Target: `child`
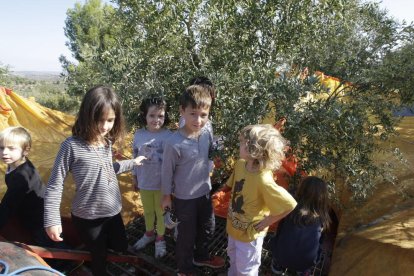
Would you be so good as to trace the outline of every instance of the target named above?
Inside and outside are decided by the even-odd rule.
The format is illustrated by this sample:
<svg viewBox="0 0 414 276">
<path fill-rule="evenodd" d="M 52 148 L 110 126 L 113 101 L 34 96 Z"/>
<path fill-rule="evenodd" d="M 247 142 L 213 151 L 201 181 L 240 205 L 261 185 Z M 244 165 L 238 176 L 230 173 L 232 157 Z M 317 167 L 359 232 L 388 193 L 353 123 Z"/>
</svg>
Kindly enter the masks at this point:
<svg viewBox="0 0 414 276">
<path fill-rule="evenodd" d="M 211 114 L 214 103 L 216 96 L 216 90 L 214 85 L 211 80 L 207 77 L 203 76 L 198 76 L 193 78 L 189 82 L 189 86 L 194 85 L 198 85 L 205 89 L 209 94 L 211 98 L 211 102 L 209 112 L 209 116 Z M 217 148 L 217 144 L 214 143 L 215 141 L 212 123 L 211 120 L 211 116 L 210 116 L 201 131 L 207 131 L 212 139 L 212 141 L 210 141 L 210 145 L 209 154 Z M 211 156 L 209 156 L 210 160 L 209 161 L 209 165 L 210 175 L 211 177 L 214 169 L 214 163 Z M 184 127 L 185 123 L 185 119 L 180 115 L 178 126 L 180 128 Z M 176 240 L 178 233 L 177 226 L 174 229 L 174 239 Z"/>
<path fill-rule="evenodd" d="M 209 94 L 211 98 L 211 102 L 209 114 L 212 115 L 212 111 L 214 104 L 216 96 L 216 91 L 215 86 L 209 78 L 204 76 L 197 76 L 199 77 L 195 77 L 190 80 L 189 85 L 198 85 L 204 88 Z M 204 124 L 203 130 L 210 132 L 210 136 L 212 137 L 212 140 L 210 144 L 210 152 L 217 148 L 217 144 L 213 143 L 216 141 L 214 137 L 213 127 L 212 125 L 211 116 L 209 116 L 209 118 L 205 125 Z M 214 164 L 213 160 L 210 159 L 209 164 L 210 172 L 210 176 L 211 176 L 214 168 Z M 180 127 L 184 126 L 185 122 L 185 120 L 181 117 L 180 116 L 180 120 L 181 124 Z M 211 155 L 210 158 L 212 157 Z"/>
<path fill-rule="evenodd" d="M 194 265 L 218 268 L 224 266 L 224 260 L 216 256 L 210 256 L 207 248 L 214 233 L 215 222 L 210 194 L 211 186 L 209 174 L 209 149 L 212 138 L 210 132 L 202 130 L 208 120 L 211 103 L 211 96 L 204 87 L 197 85 L 190 85 L 180 97 L 180 114 L 185 121 L 184 126 L 171 135 L 165 144 L 162 167 L 161 188 L 163 194 L 162 209 L 171 208 L 172 203 L 171 194 L 174 194 L 174 204 L 175 214 L 179 222 L 178 227 L 178 234 L 175 251 L 178 270 L 178 275 L 190 275 L 195 273 Z"/>
<path fill-rule="evenodd" d="M 119 141 L 122 137 L 124 125 L 121 104 L 116 94 L 111 88 L 103 86 L 96 86 L 88 91 L 84 96 L 74 125 L 72 129 L 72 135 L 63 142 L 57 156 L 45 193 L 45 217 L 44 225 L 50 238 L 55 241 L 61 241 L 62 230 L 60 212 L 60 206 L 64 181 L 69 171 L 71 172 L 76 186 L 76 192 L 72 204 L 72 221 L 77 229 L 81 239 L 91 253 L 91 267 L 93 275 L 97 276 L 108 275 L 105 269 L 107 250 L 109 248 L 119 252 L 126 251 L 128 245 L 124 226 L 121 215 L 121 196 L 116 175 L 132 169 L 134 164 L 139 166 L 144 157 L 112 163 L 112 143 Z"/>
<path fill-rule="evenodd" d="M 160 204 L 161 200 L 161 170 L 164 141 L 171 135 L 171 131 L 164 128 L 164 125 L 168 125 L 169 121 L 166 102 L 162 98 L 154 97 L 145 99 L 140 106 L 139 124 L 142 128 L 135 132 L 133 143 L 133 154 L 134 158 L 138 156 L 145 156 L 146 158 L 142 165 L 134 169 L 133 174 L 133 180 L 134 186 L 140 191 L 144 212 L 146 232 L 133 246 L 135 250 L 141 249 L 155 240 L 155 258 L 162 257 L 166 254 L 166 244 L 164 238 L 165 228 L 163 215 L 163 211 Z M 156 218 L 156 231 L 157 235 L 155 238 L 154 229 L 154 224 Z"/>
<path fill-rule="evenodd" d="M 313 176 L 309 176 L 301 182 L 296 193 L 296 197 L 298 204 L 294 210 L 285 218 L 281 222 L 278 227 L 276 235 L 271 239 L 272 261 L 272 270 L 277 274 L 282 274 L 284 270 L 288 269 L 294 271 L 299 275 L 310 275 L 310 269 L 315 266 L 320 256 L 322 239 L 322 231 L 328 229 L 330 222 L 328 203 L 328 192 L 326 183 L 320 178 Z"/>
<path fill-rule="evenodd" d="M 210 95 L 211 99 L 211 103 L 210 110 L 210 112 L 213 106 L 216 95 L 215 85 L 214 87 L 214 85 L 210 79 L 204 76 L 198 76 L 200 77 L 195 77 L 190 80 L 189 85 L 197 85 L 201 86 L 206 90 L 207 90 Z M 210 120 L 209 119 L 203 128 L 203 130 L 206 130 L 210 132 L 211 132 L 211 136 L 213 136 L 213 131 L 212 124 Z M 179 128 L 182 128 L 185 124 L 185 119 L 181 116 L 180 115 L 179 122 Z"/>
<path fill-rule="evenodd" d="M 23 224 L 25 228 L 29 229 L 36 243 L 39 239 L 44 231 L 43 226 L 43 199 L 45 187 L 42 182 L 39 173 L 27 157 L 31 147 L 31 137 L 28 131 L 22 127 L 10 127 L 3 130 L 0 134 L 0 154 L 2 159 L 7 165 L 7 170 L 5 176 L 5 180 L 7 187 L 6 192 L 0 204 L 0 229 L 4 226 L 12 215 L 16 215 Z"/>
<path fill-rule="evenodd" d="M 0 132 L 0 155 L 3 161 L 7 164 L 7 168 L 5 178 L 7 189 L 0 203 L 0 229 L 7 224 L 14 215 L 30 233 L 35 245 L 49 247 L 66 249 L 70 247 L 62 242 L 53 242 L 47 235 L 43 227 L 44 203 L 44 195 L 45 187 L 42 182 L 38 172 L 32 163 L 27 157 L 31 148 L 32 139 L 30 134 L 24 127 L 9 127 Z M 71 269 L 75 268 L 75 264 L 69 262 L 54 260 L 49 260 L 48 263 L 56 269 L 62 270 L 70 268 Z"/>
<path fill-rule="evenodd" d="M 230 264 L 228 275 L 258 275 L 261 259 L 263 240 L 267 232 L 268 226 L 281 219 L 294 209 L 296 202 L 292 196 L 283 188 L 274 183 L 272 171 L 279 168 L 284 157 L 284 152 L 286 141 L 272 125 L 262 125 L 250 125 L 243 128 L 240 134 L 240 159 L 235 163 L 233 173 L 227 181 L 223 190 L 232 190 L 230 205 L 228 211 L 226 228 L 228 235 L 228 242 L 227 253 L 230 259 Z"/>
</svg>

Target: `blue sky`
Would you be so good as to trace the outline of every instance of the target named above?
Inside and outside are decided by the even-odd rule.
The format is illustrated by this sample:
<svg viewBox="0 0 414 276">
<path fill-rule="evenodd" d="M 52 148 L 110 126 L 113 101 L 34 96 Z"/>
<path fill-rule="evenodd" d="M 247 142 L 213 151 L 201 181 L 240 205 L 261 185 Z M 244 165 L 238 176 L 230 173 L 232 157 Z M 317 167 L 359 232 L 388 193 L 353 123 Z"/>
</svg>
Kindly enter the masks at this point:
<svg viewBox="0 0 414 276">
<path fill-rule="evenodd" d="M 67 40 L 64 34 L 64 24 L 67 9 L 73 8 L 76 2 L 84 3 L 86 0 L 0 0 L 0 63 L 3 65 L 9 65 L 12 71 L 61 71 L 61 67 L 58 59 L 61 54 L 71 58 L 71 55 L 65 44 Z M 382 7 L 387 9 L 391 15 L 400 20 L 414 21 L 414 0 L 382 0 Z"/>
<path fill-rule="evenodd" d="M 61 54 L 70 56 L 70 53 L 65 44 L 66 39 L 63 28 L 66 17 L 66 12 L 68 8 L 73 8 L 76 2 L 83 2 L 85 1 L 67 0 L 2 0 L 0 3 L 0 9 L 1 13 L 0 20 L 0 62 L 4 65 L 9 65 L 11 70 L 16 71 L 60 71 L 61 69 L 58 59 Z"/>
</svg>

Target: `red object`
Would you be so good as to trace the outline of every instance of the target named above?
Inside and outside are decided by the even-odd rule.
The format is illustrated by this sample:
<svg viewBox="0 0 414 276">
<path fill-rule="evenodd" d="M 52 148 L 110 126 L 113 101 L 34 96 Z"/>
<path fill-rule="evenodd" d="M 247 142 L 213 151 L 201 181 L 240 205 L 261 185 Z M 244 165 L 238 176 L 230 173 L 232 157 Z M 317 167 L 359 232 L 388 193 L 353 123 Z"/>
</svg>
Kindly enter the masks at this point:
<svg viewBox="0 0 414 276">
<path fill-rule="evenodd" d="M 287 190 L 289 186 L 289 181 L 291 176 L 288 174 L 284 168 L 281 168 L 273 173 L 273 176 L 276 183 L 280 186 L 281 186 Z"/>
<path fill-rule="evenodd" d="M 218 156 L 216 156 L 213 161 L 214 165 L 214 167 L 218 169 L 219 168 L 221 168 L 223 164 L 222 159 Z"/>
<path fill-rule="evenodd" d="M 283 132 L 284 128 L 284 124 L 285 124 L 287 120 L 286 117 L 282 117 L 280 120 L 275 123 L 274 128 L 275 128 L 281 132 Z"/>
<path fill-rule="evenodd" d="M 298 163 L 297 158 L 293 155 L 292 155 L 284 159 L 282 163 L 282 166 L 289 174 L 291 176 L 295 175 L 297 169 L 297 165 Z"/>
<path fill-rule="evenodd" d="M 0 112 L 4 113 L 8 113 L 8 112 L 12 111 L 12 109 L 0 104 L 0 109 L 3 109 L 1 110 L 0 111 Z"/>
<path fill-rule="evenodd" d="M 7 95 L 10 95 L 12 92 L 12 90 L 8 88 L 5 88 L 5 91 Z"/>
<path fill-rule="evenodd" d="M 222 191 L 219 191 L 214 194 L 212 198 L 212 201 L 215 215 L 219 216 L 220 217 L 225 218 L 227 217 L 227 213 L 230 200 L 231 190 L 230 190 L 226 192 Z"/>
<path fill-rule="evenodd" d="M 36 246 L 32 245 L 20 244 L 20 246 L 33 252 L 39 256 L 43 258 L 52 259 L 66 259 L 64 260 L 91 261 L 90 251 L 75 250 L 65 249 L 52 248 Z M 114 262 L 124 262 L 136 264 L 140 264 L 144 262 L 140 257 L 132 255 L 115 254 L 107 253 L 107 261 Z"/>
<path fill-rule="evenodd" d="M 129 158 L 121 152 L 114 149 L 112 153 L 113 153 L 114 158 L 117 160 L 124 160 L 131 159 Z"/>
</svg>

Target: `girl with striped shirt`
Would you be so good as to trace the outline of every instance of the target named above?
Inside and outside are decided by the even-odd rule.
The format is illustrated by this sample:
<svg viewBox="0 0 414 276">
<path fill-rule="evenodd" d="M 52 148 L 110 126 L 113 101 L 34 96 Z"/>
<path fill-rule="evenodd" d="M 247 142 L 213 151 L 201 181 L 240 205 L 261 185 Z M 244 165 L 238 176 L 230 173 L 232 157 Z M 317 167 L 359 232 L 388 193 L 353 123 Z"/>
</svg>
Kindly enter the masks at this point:
<svg viewBox="0 0 414 276">
<path fill-rule="evenodd" d="M 93 275 L 107 275 L 105 262 L 108 248 L 119 252 L 126 251 L 128 245 L 124 226 L 121 215 L 121 195 L 116 175 L 133 169 L 133 165 L 142 165 L 141 161 L 146 157 L 140 156 L 135 159 L 119 161 L 112 164 L 112 143 L 121 142 L 124 132 L 124 122 L 120 100 L 111 88 L 103 86 L 98 86 L 89 90 L 84 96 L 74 125 L 72 129 L 72 135 L 63 142 L 57 155 L 45 193 L 45 204 L 44 225 L 47 233 L 52 240 L 61 241 L 62 228 L 61 224 L 60 207 L 64 182 L 67 175 L 71 171 L 76 187 L 76 191 L 71 208 L 72 221 L 82 241 L 91 253 L 91 267 Z"/>
</svg>

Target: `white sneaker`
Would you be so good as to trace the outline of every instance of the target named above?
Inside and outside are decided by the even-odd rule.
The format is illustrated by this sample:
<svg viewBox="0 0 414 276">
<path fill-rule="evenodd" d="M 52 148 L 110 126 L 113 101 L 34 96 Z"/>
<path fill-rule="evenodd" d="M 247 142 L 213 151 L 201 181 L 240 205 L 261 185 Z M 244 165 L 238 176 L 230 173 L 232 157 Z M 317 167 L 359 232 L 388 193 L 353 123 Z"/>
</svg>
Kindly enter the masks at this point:
<svg viewBox="0 0 414 276">
<path fill-rule="evenodd" d="M 149 236 L 148 237 L 145 233 L 133 246 L 134 250 L 139 250 L 143 248 L 147 245 L 155 240 L 155 235 Z"/>
<path fill-rule="evenodd" d="M 165 240 L 160 240 L 155 242 L 155 258 L 160 258 L 165 256 L 166 254 L 166 244 Z"/>
</svg>

